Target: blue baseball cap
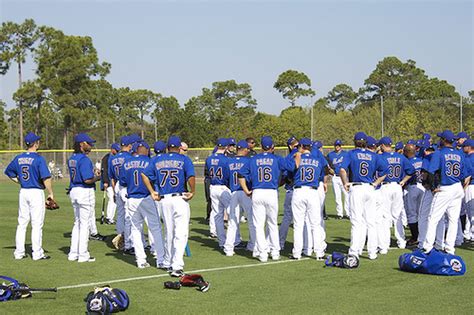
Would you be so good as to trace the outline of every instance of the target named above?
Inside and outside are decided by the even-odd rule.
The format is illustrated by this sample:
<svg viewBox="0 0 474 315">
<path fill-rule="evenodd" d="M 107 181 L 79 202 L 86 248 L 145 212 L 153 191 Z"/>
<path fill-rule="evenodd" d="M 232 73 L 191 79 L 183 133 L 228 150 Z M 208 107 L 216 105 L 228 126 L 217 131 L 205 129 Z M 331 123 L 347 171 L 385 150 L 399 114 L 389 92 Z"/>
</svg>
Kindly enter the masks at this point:
<svg viewBox="0 0 474 315">
<path fill-rule="evenodd" d="M 402 141 L 400 141 L 396 143 L 395 146 L 395 150 L 397 150 L 397 151 L 404 148 L 404 145 Z"/>
<path fill-rule="evenodd" d="M 171 136 L 170 136 L 167 143 L 167 147 L 181 147 L 181 141 L 180 137 L 173 135 Z"/>
<path fill-rule="evenodd" d="M 224 147 L 228 145 L 228 143 L 229 143 L 227 138 L 218 138 L 216 144 L 219 147 Z"/>
<path fill-rule="evenodd" d="M 294 136 L 291 136 L 287 141 L 287 146 L 290 146 L 292 142 L 293 142 L 298 139 Z"/>
<path fill-rule="evenodd" d="M 128 137 L 127 135 L 122 137 L 121 136 L 120 142 L 121 146 L 125 146 L 129 145 L 133 143 L 133 142 L 129 135 Z"/>
<path fill-rule="evenodd" d="M 131 143 L 137 142 L 141 142 L 144 141 L 141 137 L 136 134 L 133 134 L 129 136 Z"/>
<path fill-rule="evenodd" d="M 392 139 L 390 137 L 386 136 L 384 137 L 383 137 L 379 140 L 379 144 L 382 145 L 392 145 Z"/>
<path fill-rule="evenodd" d="M 39 136 L 33 133 L 34 132 L 28 132 L 24 138 L 24 142 L 28 145 L 29 145 L 41 139 L 41 136 Z"/>
<path fill-rule="evenodd" d="M 407 142 L 407 144 L 411 144 L 416 145 L 416 141 L 413 139 L 409 139 Z"/>
<path fill-rule="evenodd" d="M 336 141 L 335 139 L 334 146 L 341 146 L 342 145 L 342 141 L 340 139 L 337 139 Z"/>
<path fill-rule="evenodd" d="M 74 141 L 76 143 L 86 142 L 89 143 L 91 145 L 93 145 L 96 141 L 94 140 L 89 136 L 85 133 L 80 133 L 76 135 L 75 134 Z"/>
<path fill-rule="evenodd" d="M 307 146 L 311 146 L 312 144 L 312 143 L 311 139 L 307 138 L 301 138 L 299 142 L 300 145 Z"/>
<path fill-rule="evenodd" d="M 111 145 L 111 149 L 118 151 L 122 150 L 121 149 L 119 144 L 118 143 L 114 143 Z"/>
<path fill-rule="evenodd" d="M 165 152 L 166 148 L 166 144 L 165 142 L 160 140 L 154 143 L 154 150 L 155 154 L 157 154 Z"/>
<path fill-rule="evenodd" d="M 454 142 L 457 138 L 451 130 L 444 130 L 443 132 L 439 133 L 437 133 L 437 136 L 444 139 L 449 142 Z"/>
<path fill-rule="evenodd" d="M 269 149 L 273 147 L 273 140 L 271 136 L 263 136 L 261 139 L 262 148 L 267 149 Z"/>
<path fill-rule="evenodd" d="M 366 142 L 367 140 L 367 146 L 369 147 L 373 147 L 377 146 L 377 142 L 376 139 L 370 136 L 367 136 Z"/>
<path fill-rule="evenodd" d="M 236 145 L 236 143 L 235 138 L 231 138 L 233 137 L 229 138 L 228 139 L 228 143 L 229 147 L 231 145 Z"/>
<path fill-rule="evenodd" d="M 426 140 L 428 140 L 432 138 L 430 134 L 428 133 L 424 133 L 423 135 L 423 139 Z"/>
<path fill-rule="evenodd" d="M 421 140 L 417 140 L 415 145 L 417 145 L 415 146 L 420 148 L 423 147 L 424 140 L 420 139 Z"/>
<path fill-rule="evenodd" d="M 458 139 L 463 138 L 469 138 L 468 134 L 466 132 L 462 131 L 463 132 L 459 132 L 457 135 L 457 137 Z"/>
<path fill-rule="evenodd" d="M 474 139 L 467 139 L 467 141 L 466 139 L 462 145 L 464 147 L 471 146 L 469 147 L 474 147 Z"/>
<path fill-rule="evenodd" d="M 237 144 L 237 148 L 240 149 L 244 148 L 248 148 L 248 144 L 246 140 L 240 140 Z"/>
<path fill-rule="evenodd" d="M 320 149 L 323 145 L 324 144 L 320 141 L 316 140 L 317 141 L 314 141 L 312 145 L 318 149 Z"/>
<path fill-rule="evenodd" d="M 354 141 L 361 140 L 367 140 L 367 135 L 363 132 L 357 132 L 354 137 Z"/>
</svg>

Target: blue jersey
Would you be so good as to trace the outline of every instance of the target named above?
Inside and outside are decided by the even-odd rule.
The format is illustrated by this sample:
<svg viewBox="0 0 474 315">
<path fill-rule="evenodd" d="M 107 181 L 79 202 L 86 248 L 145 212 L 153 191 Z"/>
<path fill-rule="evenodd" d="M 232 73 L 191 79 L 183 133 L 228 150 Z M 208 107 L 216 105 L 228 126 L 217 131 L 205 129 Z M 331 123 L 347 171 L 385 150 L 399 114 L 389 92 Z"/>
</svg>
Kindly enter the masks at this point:
<svg viewBox="0 0 474 315">
<path fill-rule="evenodd" d="M 465 166 L 464 154 L 460 151 L 454 148 L 444 147 L 442 149 L 433 153 L 431 159 L 430 164 L 428 170 L 431 174 L 435 174 L 435 172 L 440 171 L 441 185 L 451 185 L 460 182 L 466 177 L 467 168 Z"/>
<path fill-rule="evenodd" d="M 91 184 L 86 184 L 85 181 L 94 178 L 94 167 L 92 161 L 85 154 L 81 153 L 73 153 L 73 155 L 69 158 L 68 162 L 68 166 L 70 178 L 70 188 L 76 187 L 91 188 L 95 188 L 95 183 Z"/>
<path fill-rule="evenodd" d="M 206 159 L 205 168 L 206 166 L 208 176 L 209 176 L 211 185 L 228 185 L 229 181 L 229 176 L 228 157 L 221 153 L 214 153 Z"/>
<path fill-rule="evenodd" d="M 112 178 L 116 183 L 118 182 L 122 187 L 126 187 L 126 183 L 122 180 L 120 180 L 120 170 L 126 159 L 130 157 L 130 153 L 128 152 L 122 151 L 115 155 L 110 159 L 109 168 L 109 172 L 111 180 Z"/>
<path fill-rule="evenodd" d="M 156 162 L 163 154 L 164 153 L 159 153 L 161 154 L 158 154 L 151 158 L 150 163 L 151 164 L 157 163 Z M 155 182 L 153 182 L 155 190 L 155 191 L 160 191 L 159 182 L 158 184 L 155 180 Z"/>
<path fill-rule="evenodd" d="M 50 172 L 46 164 L 45 158 L 35 152 L 25 152 L 15 157 L 6 168 L 4 173 L 10 178 L 18 178 L 21 188 L 32 188 L 45 189 L 43 181 L 44 180 L 51 177 Z"/>
<path fill-rule="evenodd" d="M 423 163 L 423 159 L 415 156 L 407 160 L 410 162 L 413 167 L 415 172 L 413 176 L 411 177 L 407 183 L 410 185 L 423 182 L 422 181 L 421 172 Z"/>
<path fill-rule="evenodd" d="M 296 170 L 292 169 L 294 170 L 285 170 L 282 175 L 284 177 L 285 181 L 285 189 L 288 190 L 292 190 L 294 185 L 294 171 Z M 293 160 L 294 156 L 298 151 L 299 150 L 295 148 L 291 150 L 291 152 L 287 155 L 286 159 L 289 160 Z"/>
<path fill-rule="evenodd" d="M 286 170 L 294 170 L 294 160 L 293 163 L 293 167 L 290 166 L 291 162 L 286 159 L 268 152 L 264 152 L 256 155 L 250 159 L 250 162 L 239 171 L 239 175 L 245 178 L 249 178 L 253 189 L 278 189 L 281 175 Z"/>
<path fill-rule="evenodd" d="M 339 174 L 340 168 L 343 161 L 346 156 L 347 156 L 348 152 L 342 150 L 338 153 L 337 153 L 334 151 L 328 153 L 327 158 L 329 159 L 329 163 L 332 167 L 334 170 L 336 175 L 338 176 Z"/>
<path fill-rule="evenodd" d="M 157 185 L 159 194 L 162 195 L 177 193 L 182 193 L 187 191 L 186 186 L 188 179 L 195 176 L 194 166 L 190 158 L 184 155 L 177 153 L 165 153 L 160 156 L 156 156 L 152 163 L 145 169 L 144 174 Z"/>
<path fill-rule="evenodd" d="M 245 156 L 237 156 L 228 159 L 228 165 L 230 174 L 229 177 L 229 187 L 232 192 L 242 190 L 242 188 L 239 182 L 238 176 L 238 172 L 239 172 L 241 168 L 248 164 L 250 160 L 250 158 Z M 250 187 L 247 188 L 251 189 Z M 249 184 L 246 185 L 249 186 Z"/>
<path fill-rule="evenodd" d="M 387 175 L 384 181 L 389 183 L 394 182 L 398 183 L 407 175 L 412 175 L 416 172 L 412 165 L 405 156 L 399 153 L 395 152 L 385 152 L 380 155 L 381 160 L 382 158 L 388 166 Z"/>
<path fill-rule="evenodd" d="M 149 166 L 150 162 L 150 158 L 148 156 L 138 155 L 134 156 L 132 155 L 126 159 L 121 168 L 120 172 L 121 181 L 126 182 L 127 194 L 127 198 L 144 198 L 148 196 L 149 192 L 142 180 L 142 176 L 141 175 L 145 169 Z"/>
<path fill-rule="evenodd" d="M 474 153 L 470 153 L 472 154 L 467 154 L 466 159 L 466 164 L 469 164 L 469 171 L 467 172 L 467 176 L 471 176 L 470 184 L 474 184 Z"/>
<path fill-rule="evenodd" d="M 316 157 L 311 153 L 305 153 L 301 155 L 301 159 L 299 167 L 296 170 L 294 177 L 294 187 L 308 186 L 316 188 L 318 187 L 320 182 L 321 174 L 324 174 L 324 168 L 327 163 L 326 158 Z"/>
<path fill-rule="evenodd" d="M 342 169 L 349 171 L 350 177 L 349 182 L 373 183 L 375 174 L 377 172 L 378 176 L 384 176 L 386 173 L 388 168 L 385 162 L 375 153 L 365 149 L 361 148 L 357 148 L 348 152 L 340 167 Z"/>
</svg>

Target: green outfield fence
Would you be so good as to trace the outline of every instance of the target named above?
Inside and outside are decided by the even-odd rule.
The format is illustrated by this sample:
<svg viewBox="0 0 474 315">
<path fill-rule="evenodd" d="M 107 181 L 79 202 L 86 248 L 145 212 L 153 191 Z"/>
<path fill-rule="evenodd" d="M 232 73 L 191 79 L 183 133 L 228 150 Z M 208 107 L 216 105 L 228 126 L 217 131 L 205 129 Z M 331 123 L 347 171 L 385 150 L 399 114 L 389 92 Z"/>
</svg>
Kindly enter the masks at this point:
<svg viewBox="0 0 474 315">
<path fill-rule="evenodd" d="M 65 163 L 67 159 L 74 150 L 39 150 L 39 153 L 44 156 L 55 179 L 68 176 L 67 168 Z M 204 173 L 204 164 L 206 159 L 212 152 L 213 148 L 189 148 L 188 155 L 192 160 L 195 166 L 196 176 L 198 178 L 202 178 Z M 25 150 L 0 150 L 0 170 L 3 176 L 0 176 L 0 180 L 7 180 L 7 177 L 3 174 L 6 167 L 11 160 L 17 155 Z M 94 164 L 110 151 L 109 149 L 94 149 L 89 155 Z M 274 150 L 276 154 L 283 156 L 287 154 L 287 148 L 283 147 L 278 147 Z M 324 146 L 323 149 L 325 154 L 332 150 L 333 146 Z M 351 148 L 351 146 L 345 146 L 345 148 Z"/>
</svg>

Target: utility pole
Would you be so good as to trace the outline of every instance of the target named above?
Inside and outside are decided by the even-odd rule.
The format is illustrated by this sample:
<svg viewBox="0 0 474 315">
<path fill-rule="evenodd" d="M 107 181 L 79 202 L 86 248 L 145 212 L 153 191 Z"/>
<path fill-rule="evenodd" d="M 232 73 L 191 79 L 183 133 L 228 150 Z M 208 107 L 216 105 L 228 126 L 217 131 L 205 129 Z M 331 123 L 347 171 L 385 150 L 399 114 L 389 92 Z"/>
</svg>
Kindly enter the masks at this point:
<svg viewBox="0 0 474 315">
<path fill-rule="evenodd" d="M 384 109 L 383 104 L 384 106 L 383 100 L 383 96 L 381 96 L 381 134 L 383 138 L 384 134 Z"/>
<path fill-rule="evenodd" d="M 310 110 L 311 116 L 311 140 L 315 139 L 314 138 L 314 110 L 313 97 L 311 96 Z"/>
<path fill-rule="evenodd" d="M 461 93 L 460 96 L 460 129 L 458 130 L 463 131 L 463 102 Z"/>
</svg>

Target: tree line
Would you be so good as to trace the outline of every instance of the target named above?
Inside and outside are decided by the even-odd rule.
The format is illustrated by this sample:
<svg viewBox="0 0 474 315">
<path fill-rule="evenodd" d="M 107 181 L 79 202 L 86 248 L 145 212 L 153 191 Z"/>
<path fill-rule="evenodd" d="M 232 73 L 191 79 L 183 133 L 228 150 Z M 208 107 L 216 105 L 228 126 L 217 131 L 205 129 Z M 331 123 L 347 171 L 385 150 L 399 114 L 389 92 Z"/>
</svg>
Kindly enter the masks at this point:
<svg viewBox="0 0 474 315">
<path fill-rule="evenodd" d="M 106 79 L 113 65 L 100 59 L 91 37 L 70 35 L 50 26 L 39 26 L 30 18 L 21 23 L 3 22 L 0 31 L 0 75 L 14 70 L 18 76 L 18 88 L 12 97 L 16 106 L 7 111 L 5 101 L 0 100 L 0 149 L 17 148 L 22 146 L 22 135 L 31 130 L 47 136 L 46 147 L 51 148 L 70 148 L 72 135 L 80 131 L 89 131 L 98 141 L 98 145 L 103 147 L 122 134 L 137 133 L 151 142 L 158 138 L 165 139 L 172 134 L 179 135 L 194 147 L 211 146 L 217 137 L 226 136 L 241 137 L 270 135 L 282 146 L 290 135 L 310 137 L 313 129 L 313 136 L 327 145 L 338 137 L 349 144 L 353 133 L 361 129 L 376 137 L 381 136 L 383 119 L 383 132 L 398 140 L 417 138 L 424 132 L 433 133 L 445 128 L 459 130 L 461 116 L 463 120 L 463 129 L 472 134 L 474 130 L 474 90 L 462 98 L 451 83 L 428 75 L 411 60 L 403 61 L 393 56 L 386 57 L 377 64 L 360 89 L 356 90 L 344 83 L 338 84 L 325 96 L 317 98 L 308 106 L 301 106 L 302 100 L 313 99 L 316 93 L 309 77 L 303 72 L 290 69 L 280 74 L 273 86 L 289 104 L 278 116 L 256 111 L 257 101 L 252 94 L 252 88 L 248 83 L 231 80 L 215 82 L 181 105 L 174 96 L 166 96 L 156 91 L 113 86 Z M 23 80 L 23 67 L 28 57 L 35 63 L 35 75 L 33 79 Z"/>
</svg>

